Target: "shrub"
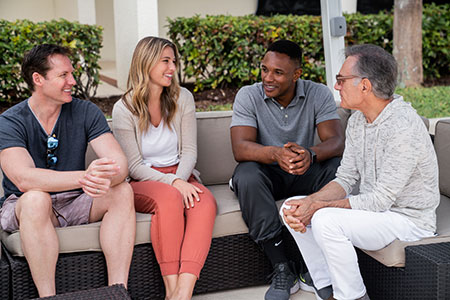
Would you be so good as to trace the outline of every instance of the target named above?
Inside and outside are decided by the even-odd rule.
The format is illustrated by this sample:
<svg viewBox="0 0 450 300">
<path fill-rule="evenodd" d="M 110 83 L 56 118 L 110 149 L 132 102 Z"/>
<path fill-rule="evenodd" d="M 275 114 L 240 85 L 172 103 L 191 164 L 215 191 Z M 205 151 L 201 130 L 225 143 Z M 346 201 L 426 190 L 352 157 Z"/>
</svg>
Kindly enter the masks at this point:
<svg viewBox="0 0 450 300">
<path fill-rule="evenodd" d="M 422 22 L 423 38 L 423 44 L 422 48 L 423 52 L 423 60 L 424 76 L 427 78 L 439 78 L 443 75 L 448 75 L 450 67 L 450 4 L 437 6 L 434 3 L 424 9 Z"/>
<path fill-rule="evenodd" d="M 241 17 L 225 16 L 207 16 L 203 18 L 197 15 L 191 18 L 183 18 L 169 19 L 169 35 L 172 41 L 177 45 L 183 60 L 182 80 L 189 78 L 195 78 L 196 90 L 226 86 L 242 86 L 259 80 L 259 64 L 265 50 L 270 43 L 281 38 L 291 39 L 299 44 L 303 50 L 303 78 L 325 83 L 325 68 L 322 36 L 321 17 L 309 16 L 278 15 L 270 17 L 263 17 L 250 15 Z M 439 6 L 433 4 L 424 6 L 423 15 L 423 62 L 425 78 L 432 78 L 447 74 L 450 66 L 450 44 L 449 35 L 450 21 L 449 4 Z M 392 12 L 381 12 L 374 15 L 367 15 L 357 14 L 346 15 L 348 31 L 345 40 L 347 45 L 366 43 L 376 44 L 391 52 L 393 47 L 392 37 L 393 17 Z"/>
<path fill-rule="evenodd" d="M 322 48 L 322 38 L 320 17 L 314 16 L 289 16 L 280 15 L 273 17 L 261 17 L 250 15 L 242 17 L 226 16 L 221 15 L 202 18 L 195 16 L 191 18 L 178 18 L 174 20 L 169 20 L 169 35 L 180 51 L 184 64 L 183 77 L 195 77 L 196 88 L 201 90 L 206 87 L 214 88 L 225 85 L 238 86 L 257 81 L 260 74 L 259 66 L 262 55 L 269 44 L 278 39 L 291 39 L 301 44 L 304 54 L 303 72 L 306 78 L 318 81 L 324 81 L 324 56 Z"/>
<path fill-rule="evenodd" d="M 100 26 L 84 25 L 62 19 L 58 21 L 41 22 L 35 23 L 28 20 L 18 20 L 14 22 L 10 22 L 5 20 L 0 20 L 0 60 L 0 101 L 15 102 L 29 97 L 31 93 L 21 77 L 20 71 L 24 53 L 37 44 L 50 43 L 61 45 L 71 49 L 72 52 L 71 59 L 75 69 L 74 76 L 77 84 L 74 88 L 74 96 L 87 99 L 95 95 L 99 81 L 99 67 L 98 63 L 102 39 L 102 29 Z"/>
</svg>

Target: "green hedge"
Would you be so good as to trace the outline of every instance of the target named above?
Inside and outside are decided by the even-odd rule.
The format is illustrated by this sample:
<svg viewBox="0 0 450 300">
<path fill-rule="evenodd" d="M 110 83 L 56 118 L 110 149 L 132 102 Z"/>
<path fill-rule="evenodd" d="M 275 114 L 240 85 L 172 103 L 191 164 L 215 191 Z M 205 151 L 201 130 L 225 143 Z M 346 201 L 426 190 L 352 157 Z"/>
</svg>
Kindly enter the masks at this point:
<svg viewBox="0 0 450 300">
<path fill-rule="evenodd" d="M 265 50 L 270 43 L 278 39 L 285 38 L 293 40 L 300 44 L 304 52 L 303 78 L 325 83 L 325 68 L 322 35 L 321 18 L 316 16 L 308 16 L 278 15 L 271 17 L 247 16 L 239 17 L 219 15 L 213 16 L 169 19 L 169 36 L 176 44 L 180 51 L 183 62 L 182 79 L 194 78 L 197 90 L 226 86 L 241 86 L 259 80 L 259 64 Z M 425 78 L 435 78 L 448 73 L 450 65 L 450 42 L 449 38 L 450 18 L 450 4 L 437 6 L 432 4 L 424 6 L 423 17 L 423 61 Z M 347 45 L 363 43 L 371 43 L 379 45 L 391 52 L 393 46 L 392 37 L 393 17 L 392 12 L 381 12 L 375 15 L 363 15 L 358 13 L 345 16 L 347 21 L 348 31 L 345 39 Z"/>
<path fill-rule="evenodd" d="M 14 22 L 10 22 L 5 20 L 0 20 L 0 101 L 14 102 L 25 99 L 30 96 L 30 92 L 20 74 L 21 65 L 24 53 L 37 44 L 49 43 L 58 44 L 70 48 L 72 52 L 71 59 L 75 69 L 74 74 L 77 84 L 74 88 L 74 96 L 87 99 L 95 95 L 99 81 L 99 68 L 98 61 L 100 57 L 100 51 L 102 40 L 102 30 L 101 26 L 84 25 L 62 19 L 58 21 L 41 22 L 35 23 L 28 20 L 18 20 Z"/>
</svg>

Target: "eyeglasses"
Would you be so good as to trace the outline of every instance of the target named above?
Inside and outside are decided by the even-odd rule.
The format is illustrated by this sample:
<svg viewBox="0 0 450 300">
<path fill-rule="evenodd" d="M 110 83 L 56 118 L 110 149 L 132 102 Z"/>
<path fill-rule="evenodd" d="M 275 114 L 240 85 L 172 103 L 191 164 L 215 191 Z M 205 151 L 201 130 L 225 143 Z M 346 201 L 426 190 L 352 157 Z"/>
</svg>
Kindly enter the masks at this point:
<svg viewBox="0 0 450 300">
<path fill-rule="evenodd" d="M 355 75 L 344 76 L 337 74 L 336 77 L 336 81 L 338 85 L 342 85 L 345 80 L 350 79 L 356 78 L 360 78 L 364 79 L 366 77 L 362 77 Z"/>
<path fill-rule="evenodd" d="M 47 167 L 51 167 L 55 166 L 58 160 L 57 156 L 54 153 L 54 152 L 58 146 L 59 142 L 54 133 L 53 135 L 48 137 L 47 142 Z"/>
</svg>

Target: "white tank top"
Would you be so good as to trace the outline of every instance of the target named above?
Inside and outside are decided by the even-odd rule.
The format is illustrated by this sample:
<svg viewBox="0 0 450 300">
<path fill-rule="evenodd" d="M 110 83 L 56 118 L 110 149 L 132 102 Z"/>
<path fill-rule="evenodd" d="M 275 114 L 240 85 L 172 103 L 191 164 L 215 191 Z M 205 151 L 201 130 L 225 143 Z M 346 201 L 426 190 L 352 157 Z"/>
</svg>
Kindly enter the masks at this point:
<svg viewBox="0 0 450 300">
<path fill-rule="evenodd" d="M 178 147 L 178 140 L 176 132 L 165 125 L 164 120 L 161 120 L 160 124 L 156 127 L 151 124 L 146 132 L 141 136 L 142 151 L 144 163 L 149 166 L 164 167 L 173 166 L 179 162 Z"/>
</svg>

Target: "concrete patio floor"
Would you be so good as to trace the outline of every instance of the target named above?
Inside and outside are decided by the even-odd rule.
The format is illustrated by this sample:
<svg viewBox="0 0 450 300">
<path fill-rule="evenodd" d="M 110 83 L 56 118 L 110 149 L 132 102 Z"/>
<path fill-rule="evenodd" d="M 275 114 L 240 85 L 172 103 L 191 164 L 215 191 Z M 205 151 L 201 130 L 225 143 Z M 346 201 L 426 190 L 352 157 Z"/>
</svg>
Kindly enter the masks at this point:
<svg viewBox="0 0 450 300">
<path fill-rule="evenodd" d="M 205 294 L 195 295 L 191 300 L 231 300 L 229 299 L 238 300 L 253 300 L 264 299 L 265 293 L 269 287 L 269 284 L 264 286 L 252 287 L 225 291 Z M 307 292 L 300 290 L 296 293 L 290 296 L 290 300 L 315 300 L 316 298 L 314 293 Z"/>
</svg>

